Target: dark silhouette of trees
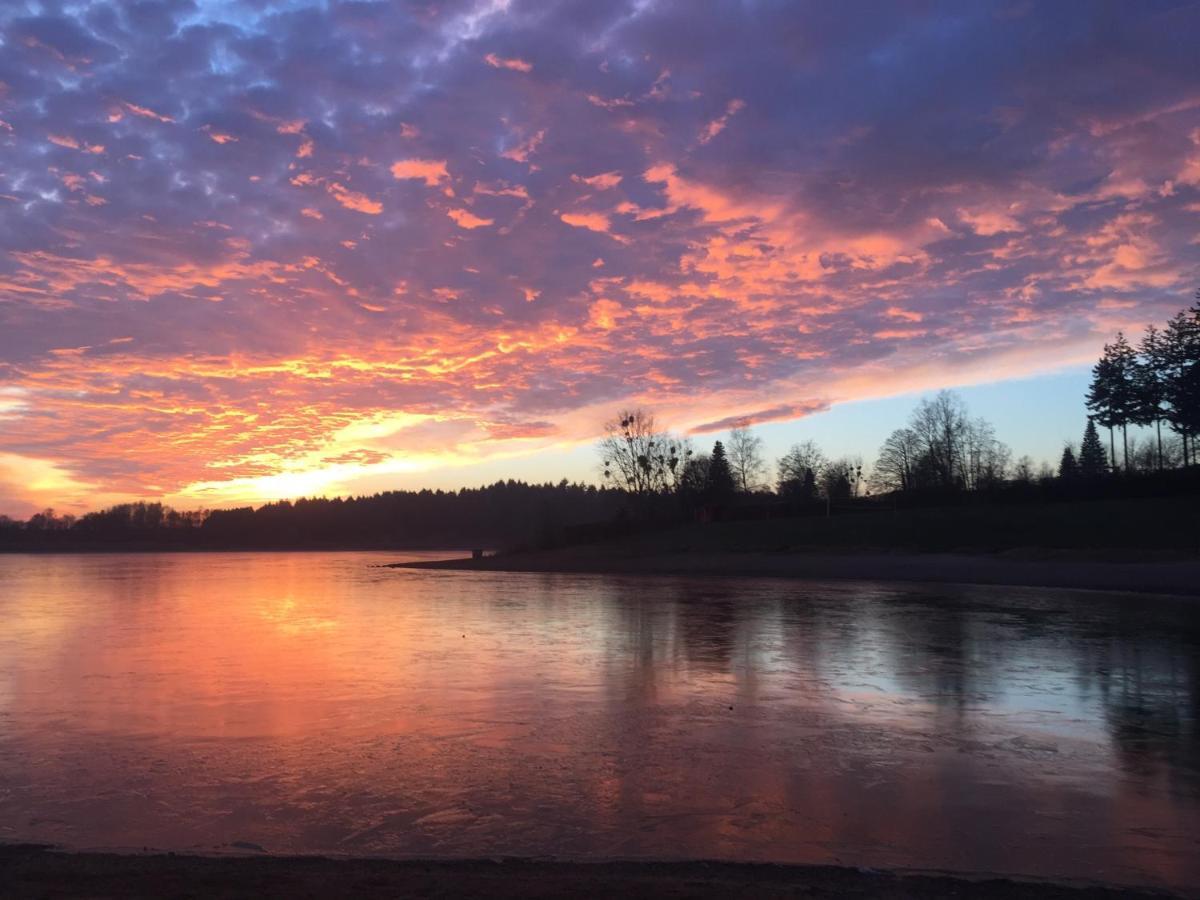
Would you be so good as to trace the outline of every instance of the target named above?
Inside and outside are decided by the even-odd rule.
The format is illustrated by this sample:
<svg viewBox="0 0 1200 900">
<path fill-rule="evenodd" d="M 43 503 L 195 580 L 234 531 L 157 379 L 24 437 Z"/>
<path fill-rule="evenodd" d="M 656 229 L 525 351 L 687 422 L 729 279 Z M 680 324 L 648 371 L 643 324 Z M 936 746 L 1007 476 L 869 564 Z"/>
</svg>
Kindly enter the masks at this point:
<svg viewBox="0 0 1200 900">
<path fill-rule="evenodd" d="M 396 491 L 361 497 L 337 498 L 305 498 L 234 509 L 182 512 L 155 502 L 123 504 L 78 517 L 56 515 L 51 509 L 35 515 L 24 523 L 0 523 L 0 546 L 166 549 L 176 548 L 445 547 L 506 546 L 535 543 L 549 532 L 614 519 L 630 500 L 624 491 L 563 481 L 537 485 L 509 480 L 482 487 L 448 491 Z"/>
<path fill-rule="evenodd" d="M 1057 476 L 1064 481 L 1071 482 L 1078 480 L 1080 473 L 1080 468 L 1074 451 L 1071 445 L 1067 444 L 1064 448 L 1060 459 Z"/>
<path fill-rule="evenodd" d="M 743 425 L 731 430 L 729 439 L 728 456 L 729 463 L 737 491 L 743 495 L 752 493 L 760 488 L 765 480 L 766 465 L 763 453 L 764 442 L 761 438 L 753 434 L 748 426 Z"/>
<path fill-rule="evenodd" d="M 644 506 L 654 496 L 674 492 L 678 486 L 691 450 L 687 441 L 657 428 L 653 414 L 641 409 L 623 411 L 614 419 L 604 425 L 606 436 L 600 441 L 599 448 L 605 479 L 631 495 Z"/>
<path fill-rule="evenodd" d="M 1122 332 L 1118 332 L 1115 343 L 1111 346 L 1111 360 L 1110 375 L 1111 381 L 1110 400 L 1115 418 L 1122 431 L 1123 441 L 1123 460 L 1125 472 L 1130 473 L 1128 437 L 1128 427 L 1131 422 L 1136 424 L 1139 416 L 1138 367 L 1137 354 L 1129 344 Z"/>
<path fill-rule="evenodd" d="M 683 470 L 678 491 L 682 508 L 686 513 L 693 514 L 707 503 L 707 490 L 711 457 L 703 453 L 695 453 L 688 458 Z"/>
<path fill-rule="evenodd" d="M 1123 438 L 1123 468 L 1128 475 L 1130 468 L 1128 445 L 1128 424 L 1138 424 L 1145 419 L 1144 397 L 1141 387 L 1146 383 L 1137 355 L 1122 333 L 1118 331 L 1115 342 L 1104 346 L 1103 355 L 1094 368 L 1086 404 L 1096 420 L 1110 430 L 1110 449 L 1114 467 L 1116 459 L 1114 429 L 1120 426 Z"/>
<path fill-rule="evenodd" d="M 827 464 L 827 460 L 819 447 L 813 441 L 809 440 L 792 446 L 778 462 L 777 491 L 782 498 L 799 503 L 809 503 L 817 500 L 817 480 Z"/>
<path fill-rule="evenodd" d="M 1114 429 L 1118 421 L 1112 387 L 1114 378 L 1113 368 L 1114 364 L 1111 358 L 1111 345 L 1105 344 L 1104 353 L 1094 366 L 1085 402 L 1090 414 L 1089 422 L 1096 422 L 1108 429 L 1110 441 L 1110 454 L 1115 460 L 1115 444 Z"/>
<path fill-rule="evenodd" d="M 1165 340 L 1156 327 L 1152 324 L 1147 327 L 1139 348 L 1139 358 L 1136 363 L 1135 375 L 1136 407 L 1134 421 L 1139 425 L 1155 427 L 1157 443 L 1157 469 L 1162 470 L 1164 466 L 1162 423 L 1166 415 L 1165 405 L 1168 364 L 1167 348 Z"/>
<path fill-rule="evenodd" d="M 1168 322 L 1164 339 L 1163 363 L 1165 368 L 1164 385 L 1164 397 L 1168 409 L 1166 418 L 1171 427 L 1181 438 L 1183 445 L 1183 465 L 1187 466 L 1196 463 L 1196 436 L 1200 431 L 1200 291 L 1197 291 L 1197 303 L 1188 309 L 1180 312 Z"/>
<path fill-rule="evenodd" d="M 1113 344 L 1105 344 L 1102 356 L 1093 368 L 1086 401 L 1091 417 L 1100 425 L 1110 430 L 1109 462 L 1116 469 L 1114 428 L 1121 427 L 1123 442 L 1123 467 L 1126 474 L 1133 472 L 1135 454 L 1131 453 L 1128 425 L 1155 427 L 1157 441 L 1156 468 L 1166 468 L 1168 453 L 1162 439 L 1161 425 L 1165 421 L 1180 438 L 1182 449 L 1182 463 L 1186 467 L 1196 461 L 1196 436 L 1200 431 L 1200 292 L 1196 292 L 1198 302 L 1171 318 L 1163 331 L 1150 324 L 1135 351 L 1119 331 Z"/>
<path fill-rule="evenodd" d="M 1031 457 L 1027 455 L 1023 455 L 1017 461 L 1013 471 L 1012 479 L 1016 484 L 1028 486 L 1034 482 L 1035 478 L 1035 464 Z"/>
<path fill-rule="evenodd" d="M 964 445 L 963 469 L 965 486 L 968 490 L 988 490 L 998 486 L 1005 480 L 1012 451 L 1006 445 L 997 439 L 994 427 L 982 417 L 967 421 L 963 435 Z"/>
<path fill-rule="evenodd" d="M 1092 481 L 1102 478 L 1108 472 L 1108 467 L 1104 449 L 1101 443 L 1093 420 L 1089 417 L 1081 444 L 1079 458 L 1079 473 L 1082 478 Z"/>
<path fill-rule="evenodd" d="M 881 447 L 876 461 L 872 478 L 872 484 L 879 492 L 896 491 L 910 491 L 918 488 L 917 474 L 921 453 L 921 445 L 919 437 L 909 428 L 901 428 L 892 432 Z"/>
<path fill-rule="evenodd" d="M 735 481 L 722 442 L 718 440 L 714 444 L 708 467 L 706 486 L 706 496 L 709 502 L 717 506 L 724 505 L 732 499 L 736 489 Z"/>
<path fill-rule="evenodd" d="M 910 419 L 909 428 L 916 436 L 939 486 L 950 489 L 965 486 L 965 459 L 969 425 L 966 407 L 960 396 L 944 389 L 931 398 L 923 398 Z"/>
<path fill-rule="evenodd" d="M 950 391 L 942 391 L 931 398 L 923 398 L 910 417 L 908 426 L 892 432 L 881 447 L 871 479 L 872 485 L 879 491 L 982 491 L 998 487 L 1005 479 L 1011 455 L 1009 448 L 996 438 L 994 427 L 982 418 L 971 419 L 962 397 Z"/>
<path fill-rule="evenodd" d="M 822 470 L 819 481 L 821 492 L 828 504 L 848 501 L 857 494 L 857 489 L 862 476 L 862 466 L 860 460 L 844 457 L 829 462 Z"/>
</svg>

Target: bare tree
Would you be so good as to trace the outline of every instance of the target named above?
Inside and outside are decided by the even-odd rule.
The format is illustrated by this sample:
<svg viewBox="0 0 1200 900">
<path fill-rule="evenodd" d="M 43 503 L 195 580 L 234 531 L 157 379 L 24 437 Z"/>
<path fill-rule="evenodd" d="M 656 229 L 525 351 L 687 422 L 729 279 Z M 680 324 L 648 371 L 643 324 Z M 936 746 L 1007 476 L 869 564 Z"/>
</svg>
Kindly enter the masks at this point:
<svg viewBox="0 0 1200 900">
<path fill-rule="evenodd" d="M 760 488 L 765 480 L 766 465 L 763 453 L 764 441 L 752 432 L 746 424 L 731 430 L 727 448 L 729 465 L 734 478 L 735 486 L 739 493 L 748 494 Z"/>
<path fill-rule="evenodd" d="M 598 446 L 605 477 L 634 496 L 643 499 L 658 494 L 675 490 L 682 478 L 687 459 L 691 455 L 690 442 L 658 429 L 653 415 L 642 409 L 625 410 L 604 426 L 606 434 Z"/>
<path fill-rule="evenodd" d="M 912 429 L 902 428 L 892 432 L 881 447 L 871 478 L 872 487 L 879 492 L 914 490 L 918 486 L 916 477 L 922 449 L 920 438 Z"/>
<path fill-rule="evenodd" d="M 917 436 L 921 443 L 923 451 L 928 457 L 938 481 L 943 487 L 956 487 L 965 484 L 964 462 L 965 446 L 969 425 L 965 404 L 959 395 L 944 389 L 932 398 L 924 398 L 912 414 L 909 427 Z"/>
<path fill-rule="evenodd" d="M 827 500 L 838 501 L 857 497 L 859 486 L 862 480 L 862 459 L 858 456 L 843 456 L 827 463 L 822 470 L 819 481 L 822 494 Z"/>
<path fill-rule="evenodd" d="M 816 484 L 827 463 L 826 456 L 812 439 L 791 446 L 789 450 L 778 462 L 778 490 L 780 494 L 810 500 L 816 497 L 805 497 L 803 486 L 807 482 L 813 485 L 814 494 Z"/>
<path fill-rule="evenodd" d="M 1004 480 L 1011 458 L 1011 449 L 996 438 L 994 427 L 981 417 L 967 422 L 963 432 L 962 480 L 966 488 L 973 490 L 985 490 L 997 486 Z"/>
<path fill-rule="evenodd" d="M 1030 456 L 1026 455 L 1019 458 L 1014 468 L 1013 477 L 1013 481 L 1018 484 L 1027 485 L 1033 483 L 1035 476 L 1034 462 Z"/>
</svg>

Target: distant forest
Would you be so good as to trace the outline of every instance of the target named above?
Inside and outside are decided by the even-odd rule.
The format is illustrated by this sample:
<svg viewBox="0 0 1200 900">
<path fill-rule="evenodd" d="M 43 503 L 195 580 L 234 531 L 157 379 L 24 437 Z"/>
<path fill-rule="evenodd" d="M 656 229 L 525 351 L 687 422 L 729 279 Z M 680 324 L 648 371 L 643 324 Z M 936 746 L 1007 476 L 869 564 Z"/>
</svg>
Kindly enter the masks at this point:
<svg viewBox="0 0 1200 900">
<path fill-rule="evenodd" d="M 812 440 L 795 445 L 769 467 L 762 439 L 747 425 L 735 428 L 707 452 L 697 450 L 691 439 L 660 429 L 649 410 L 628 409 L 606 424 L 597 449 L 604 477 L 601 486 L 567 482 L 532 484 L 510 480 L 456 491 L 392 491 L 364 497 L 280 501 L 253 508 L 179 512 L 154 501 L 124 504 L 76 517 L 45 510 L 22 522 L 0 515 L 0 550 L 144 549 L 449 548 L 544 546 L 610 537 L 686 522 L 896 511 L 901 508 L 1008 502 L 1058 502 L 1087 499 L 1200 494 L 1200 292 L 1196 304 L 1173 317 L 1162 330 L 1150 325 L 1136 349 L 1119 332 L 1094 368 L 1086 402 L 1090 417 L 1078 443 L 1067 442 L 1056 465 L 1013 456 L 989 422 L 972 416 L 960 396 L 947 390 L 921 400 L 905 425 L 889 434 L 869 471 L 859 456 L 828 458 Z M 1129 426 L 1150 431 L 1149 436 L 1130 435 Z"/>
</svg>

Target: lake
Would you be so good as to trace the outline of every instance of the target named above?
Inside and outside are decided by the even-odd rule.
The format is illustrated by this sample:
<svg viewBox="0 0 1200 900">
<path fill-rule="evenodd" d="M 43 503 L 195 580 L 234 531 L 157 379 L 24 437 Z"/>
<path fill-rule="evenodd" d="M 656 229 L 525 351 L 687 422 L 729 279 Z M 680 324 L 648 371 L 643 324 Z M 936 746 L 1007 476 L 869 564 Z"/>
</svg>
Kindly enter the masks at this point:
<svg viewBox="0 0 1200 900">
<path fill-rule="evenodd" d="M 740 579 L 517 574 L 386 569 L 378 565 L 421 553 L 212 553 L 121 555 L 0 555 L 0 840 L 53 842 L 75 848 L 153 848 L 210 852 L 257 844 L 268 851 L 414 857 L 706 858 L 987 872 L 1179 887 L 1200 885 L 1200 601 L 1085 591 Z"/>
</svg>

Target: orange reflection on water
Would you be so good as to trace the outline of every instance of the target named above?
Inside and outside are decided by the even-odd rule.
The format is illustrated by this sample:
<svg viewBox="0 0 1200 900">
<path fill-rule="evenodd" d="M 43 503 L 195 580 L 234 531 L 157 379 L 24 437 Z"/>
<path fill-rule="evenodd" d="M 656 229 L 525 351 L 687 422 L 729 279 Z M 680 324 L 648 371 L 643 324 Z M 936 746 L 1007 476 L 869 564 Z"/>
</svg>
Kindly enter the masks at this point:
<svg viewBox="0 0 1200 900">
<path fill-rule="evenodd" d="M 961 869 L 1179 886 L 1200 884 L 1193 834 L 1200 830 L 1197 628 L 1189 610 L 1168 601 L 1004 589 L 816 585 L 782 581 L 651 579 L 403 571 L 372 567 L 392 554 L 285 553 L 0 557 L 0 617 L 0 827 L 11 837 L 83 845 L 217 848 L 243 839 L 276 851 L 455 856 L 534 855 L 719 858 Z"/>
</svg>

